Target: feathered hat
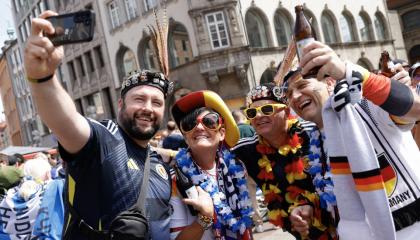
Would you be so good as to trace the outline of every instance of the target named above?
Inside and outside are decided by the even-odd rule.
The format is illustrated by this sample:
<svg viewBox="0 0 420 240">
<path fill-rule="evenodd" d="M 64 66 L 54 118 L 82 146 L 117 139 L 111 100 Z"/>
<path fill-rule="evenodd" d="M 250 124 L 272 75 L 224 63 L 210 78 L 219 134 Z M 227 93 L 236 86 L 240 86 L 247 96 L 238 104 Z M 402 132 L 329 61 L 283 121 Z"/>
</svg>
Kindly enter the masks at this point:
<svg viewBox="0 0 420 240">
<path fill-rule="evenodd" d="M 151 35 L 154 46 L 157 51 L 157 55 L 160 68 L 162 72 L 156 72 L 148 70 L 134 71 L 129 73 L 129 74 L 125 79 L 122 84 L 121 91 L 121 98 L 131 89 L 137 86 L 143 85 L 147 85 L 155 87 L 162 91 L 164 94 L 165 98 L 173 92 L 174 84 L 173 82 L 169 81 L 168 77 L 169 75 L 168 52 L 167 48 L 168 28 L 168 24 L 166 12 L 166 9 L 163 9 L 163 16 L 161 22 L 159 19 L 155 10 L 153 10 L 156 24 L 156 27 L 148 25 Z"/>
</svg>

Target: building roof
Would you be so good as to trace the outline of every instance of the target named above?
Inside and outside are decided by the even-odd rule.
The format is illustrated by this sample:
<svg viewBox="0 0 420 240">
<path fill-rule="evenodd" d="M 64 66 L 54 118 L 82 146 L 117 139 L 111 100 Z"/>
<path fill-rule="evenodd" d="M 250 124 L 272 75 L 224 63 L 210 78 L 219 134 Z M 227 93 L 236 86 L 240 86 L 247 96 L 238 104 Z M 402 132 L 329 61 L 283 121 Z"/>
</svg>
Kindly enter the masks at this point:
<svg viewBox="0 0 420 240">
<path fill-rule="evenodd" d="M 9 146 L 4 149 L 0 151 L 1 154 L 8 155 L 12 155 L 16 153 L 18 153 L 24 155 L 37 152 L 47 151 L 51 149 L 52 148 L 46 147 L 40 147 L 22 146 Z"/>
</svg>

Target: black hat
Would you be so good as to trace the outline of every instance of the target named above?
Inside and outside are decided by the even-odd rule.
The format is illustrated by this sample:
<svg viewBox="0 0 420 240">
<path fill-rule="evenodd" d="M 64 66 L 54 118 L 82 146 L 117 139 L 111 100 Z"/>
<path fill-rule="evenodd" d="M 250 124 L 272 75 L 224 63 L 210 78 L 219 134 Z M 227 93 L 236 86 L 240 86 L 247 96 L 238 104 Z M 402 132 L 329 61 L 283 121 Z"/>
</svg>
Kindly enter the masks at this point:
<svg viewBox="0 0 420 240">
<path fill-rule="evenodd" d="M 250 106 L 253 102 L 261 100 L 272 100 L 281 103 L 286 103 L 285 99 L 283 97 L 283 92 L 282 87 L 277 86 L 275 83 L 271 82 L 267 83 L 265 83 L 255 87 L 248 93 L 247 98 L 247 106 Z"/>
<path fill-rule="evenodd" d="M 131 89 L 137 86 L 144 85 L 152 86 L 157 88 L 164 93 L 165 98 L 172 93 L 174 84 L 166 78 L 164 74 L 160 72 L 153 72 L 148 70 L 136 71 L 130 72 L 122 84 L 121 91 L 121 97 L 124 97 L 127 92 Z"/>
</svg>

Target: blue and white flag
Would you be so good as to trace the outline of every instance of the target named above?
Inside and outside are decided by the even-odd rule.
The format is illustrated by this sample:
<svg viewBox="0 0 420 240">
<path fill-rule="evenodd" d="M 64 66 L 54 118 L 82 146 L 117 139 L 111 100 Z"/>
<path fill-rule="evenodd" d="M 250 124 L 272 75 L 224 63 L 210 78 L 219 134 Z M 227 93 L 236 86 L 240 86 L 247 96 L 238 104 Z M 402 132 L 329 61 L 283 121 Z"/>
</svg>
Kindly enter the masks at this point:
<svg viewBox="0 0 420 240">
<path fill-rule="evenodd" d="M 31 195 L 27 201 L 19 195 L 19 186 L 9 190 L 6 196 L 0 203 L 0 240 L 37 239 L 61 239 L 61 235 L 64 219 L 64 205 L 62 195 L 64 184 L 64 180 L 52 180 L 45 184 L 38 184 L 36 192 Z"/>
</svg>

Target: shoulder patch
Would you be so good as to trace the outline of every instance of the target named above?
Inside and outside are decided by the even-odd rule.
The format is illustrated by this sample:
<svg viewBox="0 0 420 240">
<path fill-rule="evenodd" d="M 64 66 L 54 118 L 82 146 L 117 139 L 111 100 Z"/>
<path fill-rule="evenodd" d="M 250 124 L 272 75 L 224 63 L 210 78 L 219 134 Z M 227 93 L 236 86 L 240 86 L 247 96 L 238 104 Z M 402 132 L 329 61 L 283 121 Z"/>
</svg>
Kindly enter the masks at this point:
<svg viewBox="0 0 420 240">
<path fill-rule="evenodd" d="M 162 164 L 157 164 L 155 168 L 157 173 L 163 178 L 163 179 L 168 180 L 168 174 L 166 170 Z"/>
</svg>

